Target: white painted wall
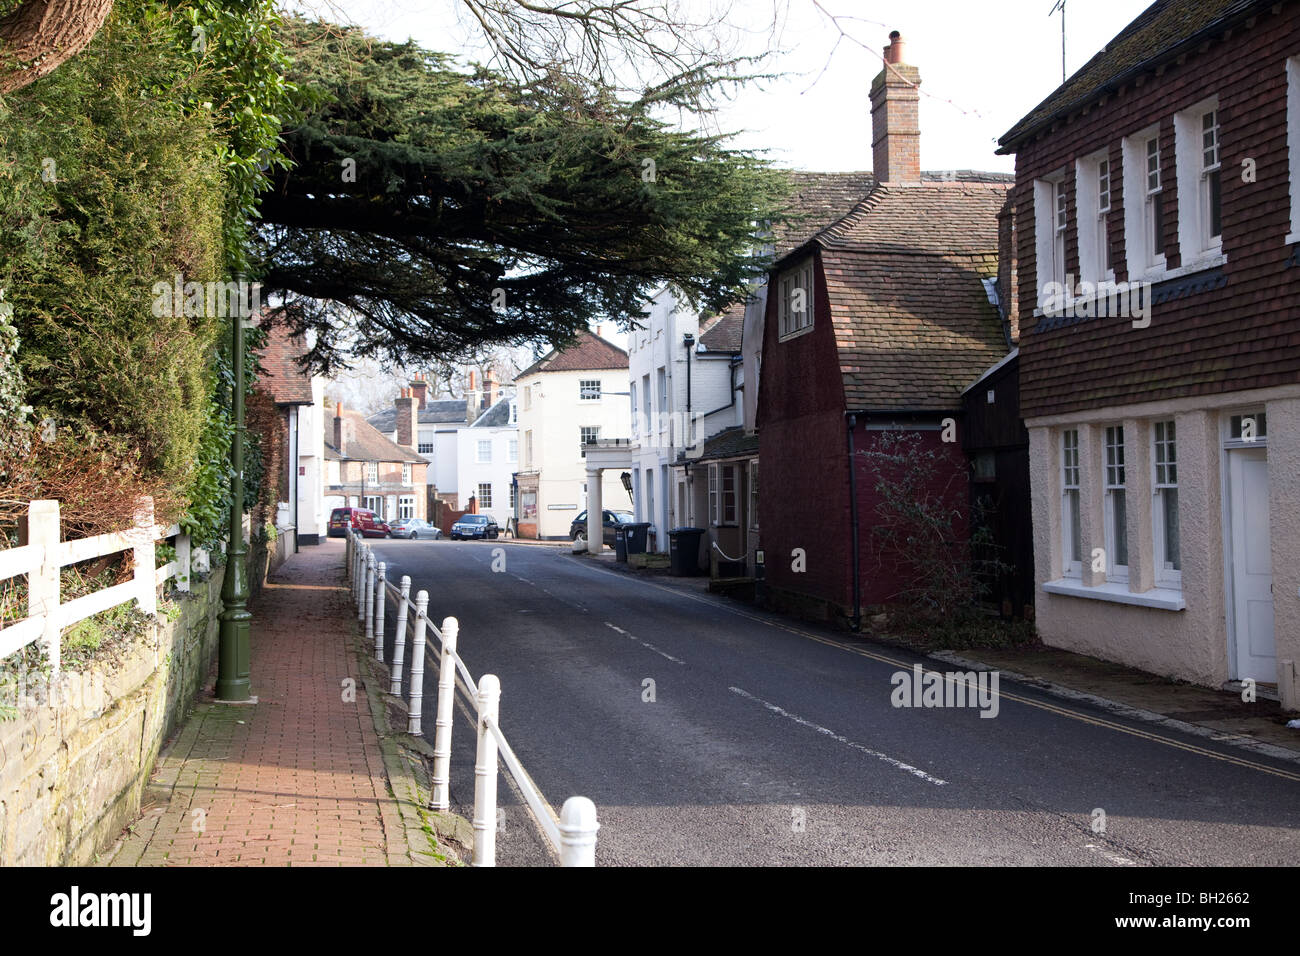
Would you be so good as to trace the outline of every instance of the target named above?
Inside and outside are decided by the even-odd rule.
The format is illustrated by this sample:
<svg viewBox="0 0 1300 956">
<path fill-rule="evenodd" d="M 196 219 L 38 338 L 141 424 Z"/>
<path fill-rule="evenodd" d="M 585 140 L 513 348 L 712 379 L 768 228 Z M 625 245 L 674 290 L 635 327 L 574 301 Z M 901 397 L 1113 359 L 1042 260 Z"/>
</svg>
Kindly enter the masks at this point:
<svg viewBox="0 0 1300 956">
<path fill-rule="evenodd" d="M 518 425 L 499 427 L 474 427 L 461 429 L 457 434 L 457 486 L 464 491 L 459 505 L 463 508 L 467 504 L 469 496 L 477 493 L 480 484 L 490 484 L 492 488 L 492 505 L 486 508 L 479 501 L 479 512 L 491 515 L 503 529 L 513 514 L 509 497 L 514 473 L 521 469 L 518 459 L 510 457 L 510 445 L 519 439 Z M 479 462 L 478 444 L 483 441 L 490 442 L 490 461 Z"/>
<path fill-rule="evenodd" d="M 625 369 L 581 371 L 540 371 L 516 380 L 521 461 L 515 471 L 535 470 L 539 472 L 538 529 L 540 537 L 567 537 L 572 520 L 587 507 L 583 487 L 587 480 L 585 462 L 581 454 L 580 427 L 599 427 L 601 439 L 628 439 L 630 434 L 630 410 Z M 604 507 L 625 510 L 630 504 L 617 471 L 605 471 L 602 482 Z M 601 399 L 593 401 L 579 399 L 579 381 L 594 379 L 601 380 Z M 525 460 L 528 432 L 532 432 L 532 461 Z M 530 399 L 525 402 L 523 389 L 530 389 Z"/>
</svg>

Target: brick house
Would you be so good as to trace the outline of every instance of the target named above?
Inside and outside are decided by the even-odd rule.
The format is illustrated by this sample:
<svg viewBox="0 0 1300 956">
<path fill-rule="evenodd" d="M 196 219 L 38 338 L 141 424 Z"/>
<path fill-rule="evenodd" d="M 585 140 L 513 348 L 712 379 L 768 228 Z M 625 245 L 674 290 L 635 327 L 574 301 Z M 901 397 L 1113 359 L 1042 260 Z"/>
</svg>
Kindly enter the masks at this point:
<svg viewBox="0 0 1300 956">
<path fill-rule="evenodd" d="M 957 427 L 962 411 L 962 391 L 1010 351 L 1009 330 L 1001 320 L 992 291 L 998 272 L 998 215 L 1006 199 L 1011 177 L 976 173 L 922 174 L 919 166 L 918 71 L 903 61 L 903 42 L 896 32 L 886 50 L 886 66 L 871 85 L 875 182 L 850 211 L 777 259 L 769 275 L 761 347 L 761 388 L 758 394 L 759 480 L 771 493 L 757 496 L 769 591 L 778 605 L 858 621 L 862 606 L 892 600 L 908 585 L 897 564 L 872 553 L 870 538 L 878 501 L 866 452 L 873 451 L 885 430 L 909 432 L 944 461 L 930 490 L 964 515 L 969 495 L 969 470 Z M 964 519 L 959 522 L 958 539 L 965 538 Z"/>
<path fill-rule="evenodd" d="M 1019 254 L 1022 409 L 1030 435 L 1039 630 L 1045 642 L 1209 686 L 1246 678 L 1279 686 L 1284 704 L 1297 706 L 1293 662 L 1300 652 L 1300 194 L 1300 4 L 1241 1 L 1156 2 L 1001 139 L 1001 151 L 1016 153 L 1015 218 Z M 1111 279 L 1138 287 L 1093 299 L 1083 282 Z M 1077 301 L 1059 302 L 1060 285 L 1072 291 Z"/>
<path fill-rule="evenodd" d="M 333 418 L 332 431 L 325 440 L 326 478 L 325 492 L 327 508 L 346 506 L 368 508 L 383 520 L 390 521 L 402 517 L 426 518 L 426 474 L 430 463 L 410 447 L 404 447 L 390 440 L 368 423 L 361 413 L 347 410 L 339 402 Z"/>
</svg>

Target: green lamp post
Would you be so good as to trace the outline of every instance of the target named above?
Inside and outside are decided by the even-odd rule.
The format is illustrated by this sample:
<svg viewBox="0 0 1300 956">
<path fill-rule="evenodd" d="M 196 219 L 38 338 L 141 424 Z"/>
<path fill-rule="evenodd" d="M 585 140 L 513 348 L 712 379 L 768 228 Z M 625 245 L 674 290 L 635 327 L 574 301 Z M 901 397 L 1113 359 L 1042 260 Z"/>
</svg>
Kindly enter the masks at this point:
<svg viewBox="0 0 1300 956">
<path fill-rule="evenodd" d="M 252 615 L 247 608 L 249 593 L 243 525 L 244 509 L 244 440 L 245 436 L 244 399 L 245 388 L 244 369 L 245 353 L 243 308 L 236 308 L 232 321 L 232 354 L 233 376 L 232 398 L 234 426 L 231 448 L 231 467 L 230 541 L 222 590 L 223 609 L 220 615 L 218 675 L 214 694 L 219 702 L 256 703 L 256 698 L 250 695 L 250 628 Z"/>
</svg>

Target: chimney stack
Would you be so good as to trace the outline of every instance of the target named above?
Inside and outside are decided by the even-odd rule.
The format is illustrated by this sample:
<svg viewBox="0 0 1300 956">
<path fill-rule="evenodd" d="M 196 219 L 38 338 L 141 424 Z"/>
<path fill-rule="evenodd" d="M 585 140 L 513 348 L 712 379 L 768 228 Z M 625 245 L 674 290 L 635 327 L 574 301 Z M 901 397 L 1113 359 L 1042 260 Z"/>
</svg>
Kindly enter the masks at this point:
<svg viewBox="0 0 1300 956">
<path fill-rule="evenodd" d="M 342 402 L 336 402 L 336 412 L 333 423 L 333 444 L 341 456 L 345 454 L 344 443 L 345 430 L 344 426 L 343 407 Z"/>
<path fill-rule="evenodd" d="M 400 396 L 395 400 L 396 416 L 396 443 L 405 447 L 414 449 L 418 430 L 416 400 L 413 388 L 400 389 Z"/>
<path fill-rule="evenodd" d="M 469 370 L 469 387 L 466 394 L 466 420 L 467 424 L 471 424 L 478 418 L 480 398 L 477 386 L 477 376 L 475 370 Z"/>
<path fill-rule="evenodd" d="M 494 369 L 489 368 L 485 374 L 485 408 L 491 408 L 500 399 L 500 392 L 496 374 Z"/>
<path fill-rule="evenodd" d="M 426 407 L 427 401 L 427 396 L 429 384 L 424 373 L 420 372 L 415 374 L 410 384 L 410 392 L 416 399 L 418 403 L 417 409 L 422 411 Z"/>
<path fill-rule="evenodd" d="M 894 30 L 890 35 L 890 45 L 884 48 L 885 66 L 872 82 L 870 93 L 873 149 L 873 172 L 877 181 L 884 183 L 919 183 L 921 178 L 919 148 L 919 72 L 916 67 L 906 64 L 903 59 L 905 44 L 899 32 Z"/>
</svg>

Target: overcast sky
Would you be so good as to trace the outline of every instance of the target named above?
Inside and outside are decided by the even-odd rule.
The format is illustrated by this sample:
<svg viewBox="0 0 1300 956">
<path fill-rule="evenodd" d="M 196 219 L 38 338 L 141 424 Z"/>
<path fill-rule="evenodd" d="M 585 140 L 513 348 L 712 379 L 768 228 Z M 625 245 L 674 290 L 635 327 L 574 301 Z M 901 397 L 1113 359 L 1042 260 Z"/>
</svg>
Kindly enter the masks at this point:
<svg viewBox="0 0 1300 956">
<path fill-rule="evenodd" d="M 744 87 L 717 117 L 722 131 L 739 133 L 736 146 L 765 150 L 780 166 L 825 172 L 870 169 L 869 81 L 881 70 L 880 54 L 892 29 L 899 29 L 907 43 L 907 58 L 921 73 L 922 167 L 928 170 L 967 168 L 1013 172 L 1013 157 L 994 156 L 995 140 L 1061 83 L 1061 14 L 1050 14 L 1055 0 L 997 0 L 991 3 L 951 0 L 823 0 L 820 6 L 839 17 L 850 38 L 835 46 L 839 33 L 811 0 L 734 0 L 730 20 L 750 50 L 768 49 L 774 6 L 780 12 L 777 50 L 766 69 L 790 75 L 763 87 Z M 413 38 L 424 47 L 483 61 L 488 55 L 473 24 L 464 21 L 459 0 L 332 0 L 304 0 L 309 9 L 338 18 L 340 13 L 378 36 L 397 41 Z M 1067 66 L 1071 74 L 1145 8 L 1149 0 L 1066 0 Z M 702 5 L 719 0 L 689 0 Z"/>
</svg>

